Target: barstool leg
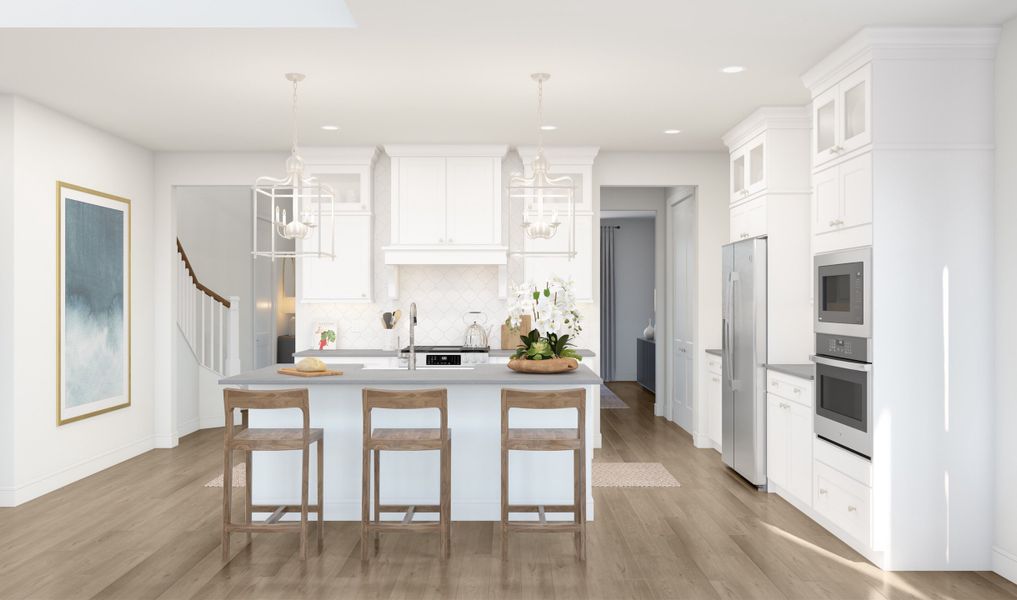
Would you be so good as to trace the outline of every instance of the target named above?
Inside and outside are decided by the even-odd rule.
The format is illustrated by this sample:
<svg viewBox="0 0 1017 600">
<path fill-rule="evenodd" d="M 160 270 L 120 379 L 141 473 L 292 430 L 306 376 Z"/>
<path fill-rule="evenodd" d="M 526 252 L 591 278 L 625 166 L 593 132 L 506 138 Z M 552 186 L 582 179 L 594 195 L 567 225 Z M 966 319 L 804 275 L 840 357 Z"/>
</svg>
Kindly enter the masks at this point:
<svg viewBox="0 0 1017 600">
<path fill-rule="evenodd" d="M 301 493 L 301 514 L 300 521 L 301 525 L 300 536 L 300 557 L 303 562 L 307 557 L 308 527 L 309 478 L 309 447 L 305 445 L 302 451 L 302 470 Z"/>
<path fill-rule="evenodd" d="M 449 440 L 442 447 L 440 451 L 440 510 L 439 514 L 440 524 L 440 552 L 443 559 L 450 558 L 450 528 L 451 496 L 451 475 L 450 471 L 451 463 L 451 441 Z"/>
<path fill-rule="evenodd" d="M 245 490 L 244 494 L 245 508 L 245 524 L 249 526 L 252 522 L 252 487 L 253 469 L 252 462 L 253 452 L 249 450 L 245 452 Z M 250 544 L 252 539 L 252 534 L 249 530 L 246 534 L 247 543 Z"/>
<path fill-rule="evenodd" d="M 502 561 L 507 560 L 508 548 L 508 451 L 503 441 L 501 452 L 501 551 Z"/>
<path fill-rule="evenodd" d="M 374 465 L 373 469 L 374 473 L 373 493 L 374 523 L 379 525 L 380 519 L 380 450 L 375 449 L 373 453 Z M 378 556 L 380 548 L 380 531 L 375 529 L 373 535 L 373 542 L 374 554 Z"/>
<path fill-rule="evenodd" d="M 324 522 L 323 479 L 324 470 L 323 467 L 324 458 L 323 438 L 317 441 L 317 503 L 318 509 L 317 513 L 318 523 L 317 539 L 318 549 L 318 553 L 321 554 L 323 550 Z"/>
<path fill-rule="evenodd" d="M 370 505 L 371 491 L 370 484 L 371 474 L 370 467 L 371 451 L 365 443 L 363 450 L 362 471 L 362 516 L 361 523 L 362 527 L 361 536 L 361 557 L 362 561 L 368 561 L 368 527 L 370 519 Z"/>
<path fill-rule="evenodd" d="M 228 561 L 230 556 L 230 538 L 229 525 L 231 521 L 232 487 L 232 450 L 227 444 L 224 450 L 223 483 L 223 512 L 222 535 L 222 553 L 223 561 Z"/>
<path fill-rule="evenodd" d="M 575 545 L 577 555 L 580 561 L 586 561 L 586 520 L 585 509 L 586 505 L 585 464 L 585 452 L 581 449 L 576 449 L 574 453 L 575 507 L 574 515 L 576 523 L 579 525 L 579 530 L 575 534 Z"/>
</svg>

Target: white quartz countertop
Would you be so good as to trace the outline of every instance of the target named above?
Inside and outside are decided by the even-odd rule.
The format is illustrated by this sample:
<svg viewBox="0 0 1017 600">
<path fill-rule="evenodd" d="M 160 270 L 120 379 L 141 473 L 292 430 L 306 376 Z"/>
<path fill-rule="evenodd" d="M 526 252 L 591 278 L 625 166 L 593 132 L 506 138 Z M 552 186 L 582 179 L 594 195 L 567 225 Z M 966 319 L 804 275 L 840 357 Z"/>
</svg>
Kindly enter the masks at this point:
<svg viewBox="0 0 1017 600">
<path fill-rule="evenodd" d="M 344 375 L 338 376 L 304 377 L 286 375 L 278 373 L 278 369 L 284 367 L 292 368 L 293 364 L 282 364 L 263 368 L 220 379 L 219 383 L 223 385 L 275 385 L 300 387 L 310 385 L 346 385 L 375 386 L 411 384 L 440 386 L 453 385 L 497 385 L 501 386 L 530 385 L 553 385 L 574 386 L 599 385 L 602 381 L 588 366 L 580 364 L 579 369 L 568 373 L 556 374 L 531 374 L 514 372 L 503 364 L 482 364 L 464 368 L 419 368 L 413 371 L 403 368 L 366 368 L 362 365 L 346 364 L 339 366 Z"/>
<path fill-rule="evenodd" d="M 397 356 L 398 352 L 393 350 L 371 349 L 346 349 L 324 350 L 308 349 L 294 353 L 294 357 L 298 359 L 306 357 L 329 358 L 372 357 L 393 357 Z M 513 350 L 504 350 L 491 348 L 489 352 L 490 356 L 503 357 L 512 355 L 515 351 Z M 597 355 L 592 350 L 586 349 L 576 349 L 576 352 L 583 357 L 593 357 Z"/>
</svg>

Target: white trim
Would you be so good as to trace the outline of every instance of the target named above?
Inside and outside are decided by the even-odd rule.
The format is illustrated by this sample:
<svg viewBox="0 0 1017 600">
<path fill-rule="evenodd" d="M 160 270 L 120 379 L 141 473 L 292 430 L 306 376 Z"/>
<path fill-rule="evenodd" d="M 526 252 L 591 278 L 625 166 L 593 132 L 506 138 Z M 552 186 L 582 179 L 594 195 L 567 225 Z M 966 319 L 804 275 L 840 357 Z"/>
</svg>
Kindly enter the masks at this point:
<svg viewBox="0 0 1017 600">
<path fill-rule="evenodd" d="M 736 150 L 757 136 L 771 129 L 811 129 L 812 123 L 811 107 L 807 106 L 779 107 L 760 107 L 722 136 L 722 140 L 730 150 Z"/>
<path fill-rule="evenodd" d="M 393 158 L 400 157 L 436 157 L 440 158 L 453 157 L 483 157 L 504 158 L 508 151 L 508 145 L 441 145 L 437 144 L 417 145 L 400 145 L 384 145 L 384 152 Z"/>
<path fill-rule="evenodd" d="M 572 166 L 592 166 L 600 148 L 596 146 L 550 146 L 543 148 L 544 154 L 553 167 Z M 537 146 L 519 146 L 516 151 L 525 165 L 529 165 L 535 157 L 537 150 Z"/>
<path fill-rule="evenodd" d="M 10 507 L 19 505 L 114 466 L 150 450 L 154 448 L 154 438 L 150 436 L 134 442 L 108 451 L 66 467 L 22 485 L 0 490 L 0 506 Z"/>
<path fill-rule="evenodd" d="M 436 246 L 398 245 L 381 247 L 384 254 L 384 264 L 389 265 L 476 265 L 480 264 L 495 265 L 505 265 L 508 261 L 508 246 L 480 245 L 446 245 Z"/>
<path fill-rule="evenodd" d="M 178 426 L 176 434 L 177 438 L 188 435 L 200 429 L 200 419 L 196 417 Z"/>
<path fill-rule="evenodd" d="M 327 147 L 323 146 L 313 147 L 302 147 L 298 148 L 300 155 L 307 166 L 322 166 L 335 165 L 371 167 L 378 155 L 378 149 L 372 146 L 368 147 Z"/>
<path fill-rule="evenodd" d="M 992 570 L 1001 576 L 1017 584 L 1017 555 L 1011 553 L 999 547 L 994 545 L 992 549 Z"/>
<path fill-rule="evenodd" d="M 947 58 L 958 58 L 978 60 L 993 60 L 1002 28 L 997 27 L 875 27 L 862 29 L 801 76 L 803 83 L 811 91 L 813 98 L 827 89 L 874 58 L 884 59 L 933 60 Z"/>
</svg>

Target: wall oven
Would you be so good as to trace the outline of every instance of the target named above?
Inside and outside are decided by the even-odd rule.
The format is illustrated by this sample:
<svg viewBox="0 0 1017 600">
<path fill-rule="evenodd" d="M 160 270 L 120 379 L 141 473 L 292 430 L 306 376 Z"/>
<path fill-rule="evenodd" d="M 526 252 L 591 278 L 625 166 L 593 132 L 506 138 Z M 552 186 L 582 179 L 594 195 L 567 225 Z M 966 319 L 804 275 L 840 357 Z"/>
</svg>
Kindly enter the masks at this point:
<svg viewBox="0 0 1017 600">
<path fill-rule="evenodd" d="M 871 459 L 873 442 L 872 403 L 872 388 L 873 366 L 869 361 L 869 339 L 816 333 L 816 354 L 811 358 L 815 364 L 816 393 L 815 414 L 815 431 L 818 436 Z"/>
<path fill-rule="evenodd" d="M 860 338 L 871 338 L 872 332 L 871 291 L 872 255 L 871 247 L 815 255 L 815 332 Z"/>
</svg>

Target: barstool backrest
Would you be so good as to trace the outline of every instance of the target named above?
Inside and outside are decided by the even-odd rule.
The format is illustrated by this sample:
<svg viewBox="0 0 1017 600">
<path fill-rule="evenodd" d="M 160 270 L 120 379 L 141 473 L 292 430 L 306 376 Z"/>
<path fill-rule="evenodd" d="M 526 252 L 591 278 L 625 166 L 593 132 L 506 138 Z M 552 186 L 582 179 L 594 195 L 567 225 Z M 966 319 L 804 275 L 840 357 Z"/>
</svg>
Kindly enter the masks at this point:
<svg viewBox="0 0 1017 600">
<path fill-rule="evenodd" d="M 501 424 L 503 437 L 507 437 L 509 426 L 509 411 L 514 408 L 523 409 L 562 409 L 573 408 L 577 410 L 577 425 L 580 440 L 585 440 L 585 418 L 586 390 L 582 388 L 559 390 L 527 390 L 503 388 L 501 392 L 502 401 Z"/>
<path fill-rule="evenodd" d="M 242 422 L 237 432 L 248 428 L 249 421 L 248 410 L 299 409 L 302 413 L 302 425 L 305 441 L 310 437 L 310 428 L 308 390 L 304 388 L 277 390 L 249 390 L 226 388 L 224 392 L 226 439 L 231 440 L 235 432 L 235 411 L 240 409 L 242 416 Z"/>
<path fill-rule="evenodd" d="M 370 440 L 372 431 L 371 418 L 373 409 L 438 409 L 440 419 L 440 433 L 442 442 L 447 442 L 449 437 L 448 428 L 447 389 L 442 388 L 418 390 L 388 390 L 369 388 L 364 388 L 362 392 L 363 408 L 364 440 Z"/>
</svg>

